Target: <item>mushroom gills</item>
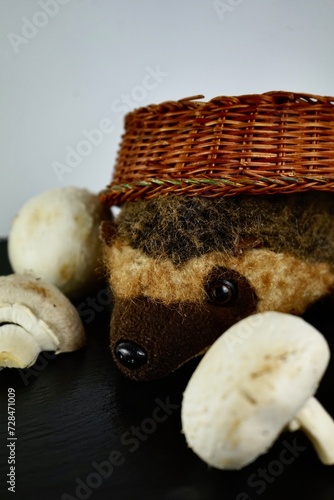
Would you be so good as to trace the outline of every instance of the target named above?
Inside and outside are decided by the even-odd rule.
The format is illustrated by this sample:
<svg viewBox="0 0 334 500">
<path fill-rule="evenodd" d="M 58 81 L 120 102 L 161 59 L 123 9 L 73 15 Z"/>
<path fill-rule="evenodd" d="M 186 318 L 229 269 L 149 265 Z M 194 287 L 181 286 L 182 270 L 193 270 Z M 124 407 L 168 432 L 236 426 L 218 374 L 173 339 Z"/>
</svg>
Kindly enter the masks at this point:
<svg viewBox="0 0 334 500">
<path fill-rule="evenodd" d="M 10 324 L 8 323 L 0 326 L 0 343 L 1 347 L 0 354 L 0 370 L 4 367 L 21 368 L 29 367 L 35 363 L 40 352 L 40 349 L 38 344 L 32 335 L 28 334 L 24 328 L 16 324 Z"/>
<path fill-rule="evenodd" d="M 36 316 L 29 308 L 21 304 L 0 304 L 0 315 L 1 319 L 0 328 L 0 367 L 24 368 L 33 365 L 41 351 L 57 351 L 59 344 L 58 339 L 47 324 Z"/>
</svg>

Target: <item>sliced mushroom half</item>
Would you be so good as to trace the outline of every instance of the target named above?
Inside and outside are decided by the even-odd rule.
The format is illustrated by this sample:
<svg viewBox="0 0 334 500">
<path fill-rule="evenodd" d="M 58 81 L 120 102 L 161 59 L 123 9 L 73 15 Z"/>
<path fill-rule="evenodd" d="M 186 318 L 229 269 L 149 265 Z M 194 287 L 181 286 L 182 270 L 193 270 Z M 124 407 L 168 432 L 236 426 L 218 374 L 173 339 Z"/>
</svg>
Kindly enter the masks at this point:
<svg viewBox="0 0 334 500">
<path fill-rule="evenodd" d="M 41 351 L 53 351 L 57 354 L 77 350 L 85 345 L 85 336 L 83 326 L 77 310 L 58 288 L 51 284 L 27 275 L 12 274 L 8 276 L 0 276 L 0 367 L 10 367 L 23 368 L 31 366 L 36 360 Z"/>
</svg>

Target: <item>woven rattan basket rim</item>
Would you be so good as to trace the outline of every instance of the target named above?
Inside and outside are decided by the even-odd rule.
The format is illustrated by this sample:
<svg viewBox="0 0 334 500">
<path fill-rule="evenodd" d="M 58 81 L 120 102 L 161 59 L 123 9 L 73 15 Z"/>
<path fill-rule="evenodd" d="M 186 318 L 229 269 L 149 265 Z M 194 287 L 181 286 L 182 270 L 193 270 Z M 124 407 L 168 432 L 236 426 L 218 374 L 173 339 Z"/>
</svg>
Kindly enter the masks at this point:
<svg viewBox="0 0 334 500">
<path fill-rule="evenodd" d="M 125 129 L 118 153 L 112 181 L 100 195 L 100 200 L 110 206 L 138 199 L 148 199 L 169 194 L 212 197 L 242 194 L 263 194 L 290 193 L 311 190 L 334 191 L 334 97 L 279 91 L 273 91 L 262 94 L 250 94 L 238 96 L 218 96 L 207 102 L 201 101 L 201 95 L 139 108 L 127 114 L 125 118 Z"/>
</svg>

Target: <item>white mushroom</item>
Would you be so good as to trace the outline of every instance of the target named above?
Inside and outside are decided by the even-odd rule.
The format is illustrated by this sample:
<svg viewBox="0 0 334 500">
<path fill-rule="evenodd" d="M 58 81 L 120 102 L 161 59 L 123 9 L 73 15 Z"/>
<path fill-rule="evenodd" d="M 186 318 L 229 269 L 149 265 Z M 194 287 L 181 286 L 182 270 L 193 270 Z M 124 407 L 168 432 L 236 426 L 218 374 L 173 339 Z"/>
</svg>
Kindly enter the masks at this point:
<svg viewBox="0 0 334 500">
<path fill-rule="evenodd" d="M 77 311 L 68 299 L 53 285 L 26 275 L 13 274 L 8 276 L 0 276 L 0 367 L 10 367 L 23 368 L 31 366 L 36 360 L 41 351 L 55 351 L 56 354 L 73 351 L 82 347 L 85 343 L 85 338 L 83 326 Z"/>
<path fill-rule="evenodd" d="M 290 424 L 290 430 L 302 429 L 311 440 L 323 464 L 334 464 L 334 421 L 313 396 L 326 369 L 330 355 L 327 342 L 318 331 L 299 317 L 276 312 L 266 312 L 256 315 L 256 328 L 249 325 L 255 325 L 254 316 L 248 317 L 235 325 L 212 345 L 203 358 L 189 381 L 184 394 L 181 413 L 183 429 L 188 445 L 208 464 L 221 469 L 238 469 L 250 463 L 267 451 L 282 431 Z M 228 332 L 236 334 L 248 325 L 249 337 L 235 346 L 232 353 L 225 336 Z"/>
<path fill-rule="evenodd" d="M 28 273 L 56 285 L 62 292 L 71 297 L 77 297 L 88 292 L 96 284 L 98 276 L 97 270 L 102 246 L 99 237 L 99 226 L 102 220 L 110 219 L 110 210 L 101 205 L 96 195 L 84 189 L 72 187 L 66 187 L 49 190 L 32 198 L 25 203 L 13 221 L 9 235 L 8 248 L 10 262 L 14 271 L 19 274 Z"/>
</svg>

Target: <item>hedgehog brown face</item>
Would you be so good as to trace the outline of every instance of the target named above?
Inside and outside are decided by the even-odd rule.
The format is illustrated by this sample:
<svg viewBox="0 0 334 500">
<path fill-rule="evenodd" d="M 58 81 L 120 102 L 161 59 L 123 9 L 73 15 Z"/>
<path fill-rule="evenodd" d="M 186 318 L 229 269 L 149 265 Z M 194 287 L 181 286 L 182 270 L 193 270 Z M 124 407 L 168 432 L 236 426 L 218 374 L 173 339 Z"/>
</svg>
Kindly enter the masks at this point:
<svg viewBox="0 0 334 500">
<path fill-rule="evenodd" d="M 133 272 L 124 287 L 115 285 L 116 301 L 111 326 L 111 346 L 117 360 L 128 375 L 135 378 L 156 378 L 168 374 L 189 359 L 202 352 L 232 324 L 256 310 L 257 298 L 248 281 L 238 273 L 222 266 L 208 267 L 207 272 L 199 272 L 194 280 L 195 269 L 188 268 L 180 277 L 180 270 L 174 269 L 165 262 L 157 265 L 151 259 L 123 247 L 124 253 L 129 252 L 137 266 L 141 266 L 141 272 Z M 121 260 L 128 260 L 122 252 Z M 151 276 L 150 268 L 155 276 Z"/>
<path fill-rule="evenodd" d="M 308 248 L 295 241 L 302 222 L 297 213 L 300 209 L 300 199 L 292 207 L 283 196 L 267 198 L 236 198 L 212 200 L 169 197 L 150 201 L 140 201 L 126 204 L 114 225 L 106 224 L 102 230 L 105 243 L 105 260 L 115 301 L 111 324 L 111 351 L 121 370 L 132 379 L 145 380 L 159 378 L 173 371 L 189 359 L 203 352 L 230 326 L 245 317 L 258 311 L 271 310 L 301 314 L 309 305 L 330 291 L 334 281 L 330 251 L 325 251 L 323 243 L 320 252 L 315 251 L 309 259 L 305 258 Z M 329 231 L 328 218 L 321 214 L 327 225 L 324 233 Z M 334 231 L 334 223 L 332 218 L 332 235 Z M 278 234 L 278 223 L 281 228 Z"/>
</svg>

